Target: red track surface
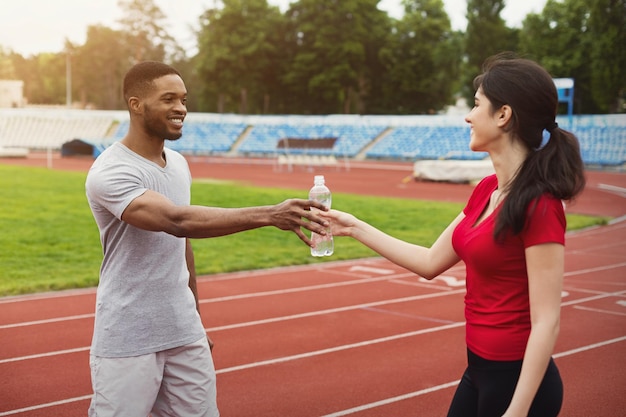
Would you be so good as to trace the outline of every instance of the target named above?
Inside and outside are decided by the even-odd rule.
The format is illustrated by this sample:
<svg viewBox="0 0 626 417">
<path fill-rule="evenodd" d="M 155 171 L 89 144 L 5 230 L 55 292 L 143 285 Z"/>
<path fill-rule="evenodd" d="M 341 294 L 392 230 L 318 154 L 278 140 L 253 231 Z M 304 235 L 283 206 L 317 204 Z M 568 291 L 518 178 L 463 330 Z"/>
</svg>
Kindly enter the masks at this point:
<svg viewBox="0 0 626 417">
<path fill-rule="evenodd" d="M 218 377 L 218 401 L 223 417 L 392 416 L 444 416 L 465 364 L 463 314 L 463 269 L 461 264 L 429 283 L 384 260 L 378 258 L 243 273 L 206 276 L 198 281 L 204 324 L 216 343 L 214 354 Z M 561 334 L 554 354 L 566 385 L 562 416 L 622 416 L 625 409 L 626 323 L 626 220 L 608 226 L 572 233 L 567 236 L 565 285 L 563 299 Z M 0 416 L 85 416 L 91 393 L 88 356 L 93 320 L 95 289 L 0 298 Z M 412 182 L 410 164 L 353 164 L 350 170 L 322 169 L 333 191 L 463 202 L 472 190 L 468 185 Z M 260 186 L 282 186 L 307 193 L 314 172 L 297 168 L 291 174 L 259 161 L 197 161 L 192 161 L 193 176 L 237 180 Z M 587 190 L 569 211 L 618 217 L 626 215 L 626 175 L 590 172 Z M 79 159 L 53 160 L 54 168 L 85 170 L 92 161 Z M 0 162 L 45 165 L 45 159 L 35 158 Z"/>
</svg>

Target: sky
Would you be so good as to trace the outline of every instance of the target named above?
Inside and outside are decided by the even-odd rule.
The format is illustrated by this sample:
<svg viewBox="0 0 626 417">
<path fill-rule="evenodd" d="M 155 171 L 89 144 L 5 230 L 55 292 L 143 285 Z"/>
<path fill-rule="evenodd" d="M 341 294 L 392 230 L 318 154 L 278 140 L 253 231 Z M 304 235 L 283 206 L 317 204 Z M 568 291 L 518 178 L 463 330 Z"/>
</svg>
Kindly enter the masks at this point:
<svg viewBox="0 0 626 417">
<path fill-rule="evenodd" d="M 75 44 L 81 45 L 85 42 L 87 26 L 101 24 L 117 28 L 117 21 L 123 16 L 116 0 L 13 0 L 3 2 L 0 15 L 0 46 L 26 56 L 44 52 L 59 52 L 63 50 L 66 39 Z M 195 48 L 195 36 L 193 30 L 198 28 L 198 18 L 205 9 L 213 6 L 216 0 L 154 0 L 155 4 L 160 8 L 167 17 L 166 24 L 171 33 L 183 47 L 190 50 Z M 527 13 L 540 13 L 547 0 L 508 0 L 501 16 L 511 27 L 519 27 Z M 466 0 L 444 0 L 444 7 L 451 20 L 453 29 L 458 30 L 465 29 Z M 401 0 L 380 0 L 379 8 L 386 11 L 393 17 L 402 17 Z M 269 3 L 280 7 L 282 11 L 286 10 L 291 0 L 268 0 Z"/>
</svg>

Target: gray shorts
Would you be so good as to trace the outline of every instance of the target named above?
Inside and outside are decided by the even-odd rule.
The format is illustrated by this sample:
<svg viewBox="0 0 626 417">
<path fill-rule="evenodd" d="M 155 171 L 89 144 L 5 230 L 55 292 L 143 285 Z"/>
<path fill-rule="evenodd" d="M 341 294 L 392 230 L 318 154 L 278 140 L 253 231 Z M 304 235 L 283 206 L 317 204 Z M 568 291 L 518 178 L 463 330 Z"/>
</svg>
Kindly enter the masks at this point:
<svg viewBox="0 0 626 417">
<path fill-rule="evenodd" d="M 197 342 L 181 347 L 142 356 L 118 358 L 106 358 L 90 355 L 92 386 L 94 392 L 89 410 L 89 417 L 136 416 L 148 416 L 157 417 L 174 416 L 219 417 L 216 400 L 216 374 L 207 338 L 203 338 Z"/>
</svg>

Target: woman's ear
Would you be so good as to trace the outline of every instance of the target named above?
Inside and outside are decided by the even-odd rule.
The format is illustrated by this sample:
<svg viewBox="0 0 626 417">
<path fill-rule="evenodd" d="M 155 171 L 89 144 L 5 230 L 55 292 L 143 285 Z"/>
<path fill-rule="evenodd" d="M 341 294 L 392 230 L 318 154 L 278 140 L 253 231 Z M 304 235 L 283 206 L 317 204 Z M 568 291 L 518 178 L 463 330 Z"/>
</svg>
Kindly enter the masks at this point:
<svg viewBox="0 0 626 417">
<path fill-rule="evenodd" d="M 504 128 L 507 126 L 510 121 L 512 117 L 512 110 L 510 106 L 508 105 L 503 105 L 497 112 L 497 123 L 499 127 Z"/>
</svg>

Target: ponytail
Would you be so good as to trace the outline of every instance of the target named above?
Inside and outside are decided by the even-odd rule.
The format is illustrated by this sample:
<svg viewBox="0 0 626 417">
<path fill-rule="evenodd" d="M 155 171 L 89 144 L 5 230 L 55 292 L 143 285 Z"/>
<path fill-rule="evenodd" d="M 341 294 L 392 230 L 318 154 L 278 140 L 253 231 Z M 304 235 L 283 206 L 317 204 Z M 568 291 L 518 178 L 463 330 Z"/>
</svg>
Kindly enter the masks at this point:
<svg viewBox="0 0 626 417">
<path fill-rule="evenodd" d="M 521 165 L 510 184 L 506 184 L 508 194 L 497 217 L 494 233 L 496 240 L 500 240 L 506 233 L 519 234 L 526 224 L 526 215 L 542 195 L 547 193 L 560 200 L 572 200 L 585 186 L 584 167 L 577 138 L 571 132 L 561 129 L 555 121 L 558 107 L 558 98 L 554 81 L 548 72 L 532 60 L 516 58 L 507 52 L 487 59 L 483 68 L 483 73 L 475 78 L 474 85 L 476 89 L 480 87 L 494 110 L 508 104 L 512 111 L 511 121 L 507 129 L 515 141 L 520 141 L 528 152 L 525 160 Z M 546 144 L 542 146 L 544 129 L 548 131 L 550 135 Z"/>
<path fill-rule="evenodd" d="M 531 204 L 535 203 L 540 196 L 547 193 L 558 199 L 568 201 L 572 200 L 581 192 L 585 185 L 584 164 L 581 157 L 579 143 L 574 134 L 558 127 L 555 122 L 546 128 L 550 134 L 549 140 L 542 148 L 532 151 L 522 165 L 509 186 L 508 193 L 514 197 L 505 199 L 501 210 L 497 218 L 494 233 L 496 240 L 502 239 L 508 230 L 514 235 L 521 232 L 525 226 L 527 210 L 535 208 Z"/>
</svg>

